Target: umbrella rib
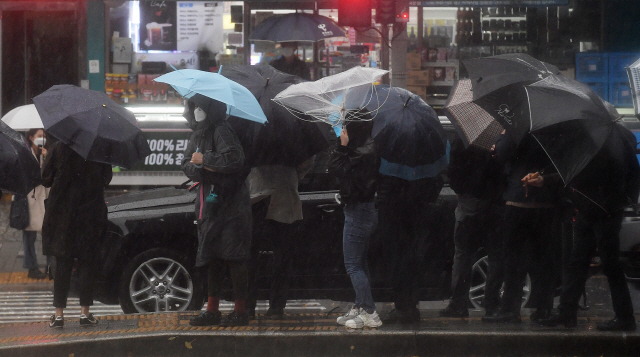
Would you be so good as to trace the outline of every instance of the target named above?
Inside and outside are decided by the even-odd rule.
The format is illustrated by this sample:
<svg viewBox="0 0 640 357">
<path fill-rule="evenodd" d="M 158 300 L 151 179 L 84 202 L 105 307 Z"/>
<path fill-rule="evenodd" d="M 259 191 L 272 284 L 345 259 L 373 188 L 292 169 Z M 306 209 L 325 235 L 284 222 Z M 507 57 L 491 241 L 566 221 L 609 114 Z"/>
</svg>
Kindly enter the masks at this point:
<svg viewBox="0 0 640 357">
<path fill-rule="evenodd" d="M 546 149 L 535 135 L 536 134 L 530 133 L 538 143 L 545 153 L 554 166 L 557 172 L 559 173 L 562 180 L 566 188 L 567 183 L 564 178 L 562 174 L 560 174 L 560 169 L 559 171 L 558 167 L 552 158 L 549 154 Z"/>
</svg>

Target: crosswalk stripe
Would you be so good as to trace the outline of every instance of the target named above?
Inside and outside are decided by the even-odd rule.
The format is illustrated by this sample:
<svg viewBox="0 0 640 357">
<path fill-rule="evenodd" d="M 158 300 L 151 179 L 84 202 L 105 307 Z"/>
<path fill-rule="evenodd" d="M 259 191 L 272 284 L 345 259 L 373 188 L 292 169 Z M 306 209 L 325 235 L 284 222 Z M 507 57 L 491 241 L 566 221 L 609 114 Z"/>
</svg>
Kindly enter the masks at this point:
<svg viewBox="0 0 640 357">
<path fill-rule="evenodd" d="M 0 324 L 24 322 L 35 322 L 48 320 L 50 315 L 54 313 L 53 302 L 53 295 L 51 291 L 15 292 L 8 292 L 4 291 L 0 293 Z M 305 312 L 320 312 L 327 309 L 316 300 L 292 300 L 287 302 L 286 309 L 302 310 Z M 91 312 L 98 316 L 122 315 L 123 313 L 119 305 L 107 305 L 96 301 L 91 308 Z M 71 316 L 72 319 L 76 319 L 80 315 L 79 298 L 68 297 L 68 307 L 65 311 L 65 316 Z M 223 313 L 227 313 L 233 310 L 234 304 L 230 302 L 220 302 L 220 309 Z M 268 301 L 258 301 L 256 308 L 256 312 L 263 313 L 268 309 Z"/>
</svg>

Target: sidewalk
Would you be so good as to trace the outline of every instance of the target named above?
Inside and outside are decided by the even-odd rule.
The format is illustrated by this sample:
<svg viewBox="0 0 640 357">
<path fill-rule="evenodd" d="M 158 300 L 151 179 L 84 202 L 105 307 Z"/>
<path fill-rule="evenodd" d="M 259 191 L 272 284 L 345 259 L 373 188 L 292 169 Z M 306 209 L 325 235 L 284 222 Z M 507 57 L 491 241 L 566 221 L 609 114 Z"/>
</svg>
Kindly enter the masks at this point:
<svg viewBox="0 0 640 357">
<path fill-rule="evenodd" d="M 506 356 L 600 356 L 604 355 L 636 356 L 640 348 L 640 333 L 604 333 L 595 331 L 594 325 L 607 319 L 603 317 L 580 317 L 578 328 L 573 330 L 544 328 L 533 325 L 526 319 L 520 324 L 508 324 L 488 325 L 481 322 L 482 312 L 476 311 L 467 319 L 438 318 L 436 310 L 422 310 L 421 323 L 413 325 L 389 324 L 377 329 L 349 330 L 335 324 L 338 312 L 326 314 L 286 314 L 285 320 L 254 320 L 246 327 L 192 327 L 187 323 L 194 313 L 166 313 L 102 317 L 98 327 L 80 328 L 76 319 L 66 321 L 64 329 L 50 330 L 45 322 L 4 325 L 0 327 L 0 356 L 188 356 L 192 355 L 233 356 L 414 356 Z"/>
</svg>

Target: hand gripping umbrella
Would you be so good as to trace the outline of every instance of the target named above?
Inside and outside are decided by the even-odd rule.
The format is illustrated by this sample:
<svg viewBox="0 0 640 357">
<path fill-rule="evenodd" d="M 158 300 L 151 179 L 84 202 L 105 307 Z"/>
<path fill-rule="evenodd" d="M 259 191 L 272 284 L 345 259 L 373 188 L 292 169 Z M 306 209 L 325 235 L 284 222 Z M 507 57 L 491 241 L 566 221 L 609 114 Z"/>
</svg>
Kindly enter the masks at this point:
<svg viewBox="0 0 640 357">
<path fill-rule="evenodd" d="M 143 159 L 151 153 L 149 146 L 140 129 L 133 113 L 115 102 L 104 93 L 86 89 L 71 85 L 54 85 L 46 91 L 32 99 L 43 122 L 45 130 L 75 151 L 86 160 L 104 163 L 129 168 L 136 162 Z"/>
<path fill-rule="evenodd" d="M 402 88 L 383 86 L 376 86 L 372 91 L 373 98 L 365 108 L 373 118 L 372 136 L 380 153 L 382 160 L 380 172 L 384 174 L 412 180 L 428 177 L 434 177 L 442 171 L 448 164 L 448 144 L 445 132 L 435 111 L 418 96 Z"/>
<path fill-rule="evenodd" d="M 271 101 L 277 94 L 292 85 L 303 82 L 299 77 L 281 72 L 268 65 L 259 65 L 255 66 L 243 65 L 226 67 L 219 73 L 245 87 L 255 96 L 269 121 L 263 125 L 255 123 L 248 123 L 252 128 L 235 130 L 239 136 L 250 135 L 244 141 L 241 137 L 241 142 L 251 142 L 250 147 L 245 147 L 245 153 L 252 166 L 269 165 L 286 165 L 295 167 L 314 155 L 326 148 L 329 144 L 327 137 L 331 128 L 323 123 L 313 123 L 311 118 L 305 117 L 301 121 L 285 108 Z"/>
<path fill-rule="evenodd" d="M 26 195 L 37 186 L 41 184 L 41 180 L 40 165 L 25 142 L 24 137 L 10 128 L 6 123 L 0 121 L 0 190 L 11 192 L 17 194 Z"/>
<path fill-rule="evenodd" d="M 372 68 L 355 67 L 346 71 L 320 79 L 320 80 L 292 85 L 278 94 L 273 100 L 287 108 L 297 115 L 306 115 L 334 126 L 341 126 L 345 119 L 346 112 L 350 110 L 356 110 L 367 105 L 371 97 L 371 89 L 374 82 L 389 71 Z"/>
<path fill-rule="evenodd" d="M 289 14 L 277 15 L 270 17 L 262 22 L 251 31 L 250 40 L 255 41 L 290 42 L 314 42 L 328 38 L 345 36 L 345 31 L 337 25 L 334 21 L 327 17 L 318 15 L 303 13 L 291 13 Z"/>
<path fill-rule="evenodd" d="M 233 116 L 261 123 L 265 123 L 267 120 L 258 102 L 248 89 L 237 83 L 219 74 L 190 69 L 181 69 L 163 75 L 155 79 L 155 81 L 169 84 L 176 89 L 180 95 L 188 99 L 192 97 L 197 93 L 209 98 L 219 101 L 227 105 L 227 114 Z"/>
</svg>

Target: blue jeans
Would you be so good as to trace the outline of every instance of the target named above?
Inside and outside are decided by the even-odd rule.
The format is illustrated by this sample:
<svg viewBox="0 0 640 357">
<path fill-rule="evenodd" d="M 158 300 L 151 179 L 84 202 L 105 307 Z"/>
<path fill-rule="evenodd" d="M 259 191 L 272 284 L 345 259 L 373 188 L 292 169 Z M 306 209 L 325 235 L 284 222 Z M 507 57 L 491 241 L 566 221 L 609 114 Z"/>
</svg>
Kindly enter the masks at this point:
<svg viewBox="0 0 640 357">
<path fill-rule="evenodd" d="M 344 208 L 345 220 L 343 234 L 343 249 L 344 261 L 346 270 L 349 275 L 356 294 L 355 307 L 362 308 L 370 312 L 375 311 L 375 304 L 373 300 L 369 278 L 369 274 L 367 254 L 369 245 L 369 241 L 377 226 L 378 218 L 374 202 L 357 202 L 347 204 Z"/>
</svg>

